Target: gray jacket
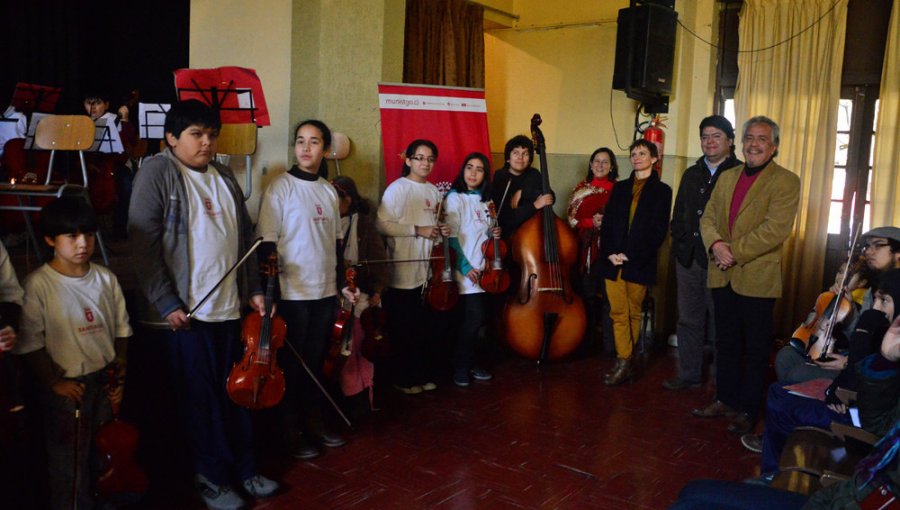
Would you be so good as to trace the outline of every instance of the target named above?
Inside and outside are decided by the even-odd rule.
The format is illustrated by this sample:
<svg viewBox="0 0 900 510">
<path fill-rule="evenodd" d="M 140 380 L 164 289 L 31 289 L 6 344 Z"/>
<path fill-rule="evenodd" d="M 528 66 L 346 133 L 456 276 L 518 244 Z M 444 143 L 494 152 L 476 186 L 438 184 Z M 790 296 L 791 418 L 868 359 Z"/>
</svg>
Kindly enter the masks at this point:
<svg viewBox="0 0 900 510">
<path fill-rule="evenodd" d="M 181 174 L 176 165 L 175 157 L 168 148 L 162 153 L 146 160 L 135 177 L 129 211 L 128 226 L 129 237 L 132 242 L 135 271 L 142 294 L 141 306 L 139 312 L 140 322 L 155 327 L 168 327 L 164 317 L 178 309 L 187 309 L 190 275 L 188 216 L 185 185 Z M 229 168 L 215 162 L 211 162 L 223 178 L 233 198 L 238 222 L 238 259 L 253 244 L 253 226 L 243 200 L 241 190 Z M 257 259 L 254 253 L 237 271 L 238 291 L 243 304 L 253 295 L 261 293 Z"/>
</svg>

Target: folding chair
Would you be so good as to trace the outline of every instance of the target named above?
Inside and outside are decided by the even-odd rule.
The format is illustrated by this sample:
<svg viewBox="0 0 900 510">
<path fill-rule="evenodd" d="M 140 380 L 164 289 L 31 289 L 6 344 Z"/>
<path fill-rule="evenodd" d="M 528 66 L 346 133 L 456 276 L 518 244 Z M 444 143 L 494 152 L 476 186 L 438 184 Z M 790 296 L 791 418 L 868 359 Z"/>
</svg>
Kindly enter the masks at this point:
<svg viewBox="0 0 900 510">
<path fill-rule="evenodd" d="M 222 124 L 217 143 L 217 152 L 229 156 L 244 156 L 245 160 L 245 178 L 244 201 L 249 200 L 252 194 L 252 183 L 251 156 L 255 153 L 257 144 L 257 128 L 256 124 L 250 123 L 245 124 Z"/>
<path fill-rule="evenodd" d="M 22 211 L 25 221 L 28 234 L 34 248 L 38 260 L 42 261 L 42 251 L 33 227 L 30 213 L 41 210 L 42 206 L 35 203 L 35 199 L 44 198 L 57 198 L 65 195 L 81 195 L 89 204 L 88 185 L 88 174 L 83 152 L 94 144 L 94 124 L 89 117 L 82 115 L 52 115 L 44 118 L 37 126 L 34 143 L 35 147 L 51 151 L 45 180 L 43 184 L 0 183 L 0 195 L 14 196 L 17 200 L 18 205 L 0 205 L 0 210 L 15 210 Z M 68 151 L 77 151 L 81 168 L 83 186 L 66 183 L 51 183 L 53 166 L 57 150 Z M 97 243 L 100 248 L 104 264 L 109 265 L 108 256 L 99 231 L 97 231 Z"/>
</svg>

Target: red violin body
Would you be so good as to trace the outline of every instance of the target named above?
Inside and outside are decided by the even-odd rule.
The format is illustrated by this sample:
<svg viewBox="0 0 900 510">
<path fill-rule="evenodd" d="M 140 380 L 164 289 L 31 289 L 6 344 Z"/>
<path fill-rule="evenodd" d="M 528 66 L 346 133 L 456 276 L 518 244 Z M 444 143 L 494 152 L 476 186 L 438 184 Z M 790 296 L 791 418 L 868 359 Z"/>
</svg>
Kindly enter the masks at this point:
<svg viewBox="0 0 900 510">
<path fill-rule="evenodd" d="M 134 460 L 135 453 L 139 440 L 139 430 L 133 425 L 115 417 L 112 421 L 99 428 L 96 437 L 96 446 L 101 459 L 101 464 L 105 466 L 96 483 L 96 490 L 101 496 L 108 497 L 115 495 L 120 498 L 124 496 L 137 499 L 149 488 L 149 481 L 147 476 Z"/>
<path fill-rule="evenodd" d="M 272 317 L 272 297 L 277 276 L 277 254 L 273 253 L 266 262 L 267 268 L 264 270 L 269 277 L 265 299 L 266 304 L 264 317 L 255 311 L 250 312 L 242 321 L 242 339 L 245 345 L 243 358 L 233 366 L 227 380 L 227 391 L 230 398 L 238 405 L 252 409 L 260 409 L 273 407 L 281 401 L 285 391 L 285 381 L 283 371 L 277 364 L 277 350 L 283 346 L 286 336 L 286 325 L 283 319 L 277 315 Z"/>
<path fill-rule="evenodd" d="M 455 253 L 450 250 L 446 236 L 442 243 L 434 247 L 432 252 L 431 275 L 426 292 L 426 301 L 431 308 L 437 311 L 449 311 L 456 305 L 459 295 L 458 286 L 453 276 L 453 268 L 456 262 Z"/>
<path fill-rule="evenodd" d="M 497 294 L 505 292 L 508 288 L 511 282 L 509 272 L 503 265 L 503 260 L 507 255 L 508 249 L 506 243 L 502 240 L 492 236 L 482 244 L 482 252 L 484 256 L 484 266 L 479 284 L 487 293 Z M 491 223 L 492 227 L 496 225 L 496 213 L 494 209 L 493 203 L 489 203 L 489 215 L 492 219 Z"/>
</svg>

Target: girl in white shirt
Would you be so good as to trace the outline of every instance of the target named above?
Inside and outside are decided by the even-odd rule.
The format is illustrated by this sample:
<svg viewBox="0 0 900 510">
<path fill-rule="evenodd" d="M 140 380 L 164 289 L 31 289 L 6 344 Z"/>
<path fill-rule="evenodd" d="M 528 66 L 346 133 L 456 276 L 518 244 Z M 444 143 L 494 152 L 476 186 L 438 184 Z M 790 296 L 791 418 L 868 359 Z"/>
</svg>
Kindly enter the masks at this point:
<svg viewBox="0 0 900 510">
<path fill-rule="evenodd" d="M 459 287 L 460 298 L 459 307 L 462 318 L 453 355 L 453 382 L 460 387 L 469 386 L 472 377 L 483 382 L 493 377 L 488 371 L 474 365 L 475 343 L 480 328 L 484 322 L 486 305 L 485 292 L 479 284 L 484 264 L 482 245 L 491 236 L 500 238 L 500 227 L 491 228 L 488 208 L 491 192 L 488 158 L 483 154 L 475 152 L 466 157 L 447 197 L 447 221 L 451 231 L 449 242 L 456 253 L 455 277 Z"/>
<path fill-rule="evenodd" d="M 416 394 L 435 389 L 432 370 L 427 367 L 425 341 L 431 336 L 428 332 L 428 312 L 422 300 L 423 287 L 428 277 L 428 258 L 436 240 L 442 235 L 449 235 L 450 229 L 445 225 L 439 225 L 436 218 L 437 208 L 442 198 L 436 187 L 427 181 L 438 155 L 437 147 L 429 140 L 419 139 L 412 142 L 407 148 L 402 177 L 391 183 L 385 191 L 377 216 L 377 229 L 385 236 L 389 258 L 396 260 L 421 260 L 421 262 L 401 262 L 393 264 L 392 279 L 382 298 L 388 320 L 388 330 L 392 343 L 395 388 L 406 394 Z"/>
<path fill-rule="evenodd" d="M 268 186 L 261 201 L 257 233 L 264 241 L 260 248 L 260 260 L 264 260 L 272 251 L 277 250 L 280 269 L 279 279 L 281 295 L 278 309 L 287 324 L 287 340 L 297 350 L 314 373 L 321 374 L 335 316 L 338 281 L 338 244 L 342 237 L 338 193 L 327 180 L 327 165 L 324 155 L 331 142 L 331 131 L 319 120 L 307 120 L 300 123 L 295 131 L 294 148 L 297 164 L 286 173 L 278 176 Z M 289 423 L 295 420 L 297 411 L 302 419 L 300 426 L 302 433 L 301 442 L 293 452 L 294 456 L 303 459 L 313 458 L 321 453 L 319 446 L 338 447 L 345 444 L 346 440 L 326 427 L 322 418 L 322 394 L 287 347 L 279 353 L 279 363 L 285 371 L 287 386 L 284 405 Z"/>
</svg>

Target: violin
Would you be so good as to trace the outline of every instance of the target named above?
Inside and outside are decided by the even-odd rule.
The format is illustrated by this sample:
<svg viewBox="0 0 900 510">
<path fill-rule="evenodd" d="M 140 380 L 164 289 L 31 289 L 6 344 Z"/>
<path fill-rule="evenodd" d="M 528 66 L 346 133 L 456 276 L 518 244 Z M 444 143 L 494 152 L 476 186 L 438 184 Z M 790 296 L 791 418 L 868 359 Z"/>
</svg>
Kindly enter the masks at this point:
<svg viewBox="0 0 900 510">
<path fill-rule="evenodd" d="M 507 247 L 504 241 L 491 235 L 489 239 L 484 242 L 481 247 L 485 262 L 480 281 L 480 285 L 487 293 L 497 294 L 505 292 L 508 288 L 510 284 L 510 278 L 508 270 L 504 268 L 502 260 L 507 255 Z M 497 226 L 497 214 L 493 202 L 488 202 L 488 214 L 491 220 L 490 225 L 491 230 Z"/>
<path fill-rule="evenodd" d="M 833 336 L 836 325 L 842 322 L 853 310 L 853 304 L 846 290 L 847 285 L 851 275 L 859 272 L 865 262 L 864 256 L 859 256 L 853 264 L 850 263 L 853 257 L 853 248 L 856 244 L 861 229 L 857 226 L 855 239 L 850 246 L 850 252 L 842 274 L 838 293 L 827 291 L 819 295 L 813 309 L 801 325 L 793 333 L 789 344 L 815 361 L 829 361 L 833 359 L 828 356 L 833 350 Z"/>
<path fill-rule="evenodd" d="M 850 299 L 842 292 L 838 295 L 829 291 L 819 294 L 813 309 L 805 321 L 792 333 L 792 341 L 796 340 L 802 342 L 804 353 L 814 360 L 828 361 L 828 355 L 833 351 L 833 334 L 835 325 L 843 321 L 852 311 L 853 305 Z"/>
<path fill-rule="evenodd" d="M 390 346 L 386 330 L 386 315 L 384 309 L 380 306 L 369 306 L 362 313 L 359 319 L 364 335 L 361 347 L 361 354 L 372 363 L 376 363 L 387 360 L 390 352 Z"/>
<path fill-rule="evenodd" d="M 338 316 L 332 329 L 331 344 L 322 369 L 322 373 L 325 379 L 330 380 L 341 371 L 351 352 L 355 314 L 355 304 L 351 303 L 347 308 L 347 299 L 338 311 Z M 345 274 L 348 290 L 355 293 L 357 288 L 356 284 L 357 270 L 352 266 L 346 269 Z"/>
<path fill-rule="evenodd" d="M 506 342 L 513 350 L 521 355 L 539 362 L 563 357 L 574 351 L 582 340 L 586 326 L 585 310 L 580 297 L 573 292 L 570 280 L 571 268 L 578 255 L 578 243 L 575 235 L 564 220 L 555 215 L 551 206 L 545 206 L 517 229 L 511 239 L 513 260 L 521 266 L 521 279 L 517 290 L 506 304 L 503 315 Z M 539 127 L 542 119 L 536 113 L 531 120 L 531 130 L 536 150 L 540 155 L 542 186 L 542 194 L 551 194 L 544 136 Z"/>
<path fill-rule="evenodd" d="M 95 486 L 97 493 L 105 498 L 112 498 L 121 502 L 136 503 L 149 487 L 149 480 L 146 474 L 135 461 L 135 454 L 141 435 L 135 426 L 119 418 L 120 399 L 110 398 L 114 419 L 99 428 L 96 435 L 96 445 L 101 461 L 102 469 Z M 108 372 L 107 392 L 111 393 L 123 390 L 123 377 L 111 368 Z"/>
<path fill-rule="evenodd" d="M 431 277 L 427 285 L 425 296 L 426 301 L 433 310 L 440 311 L 449 311 L 457 304 L 459 294 L 458 286 L 453 276 L 453 269 L 456 263 L 456 253 L 451 251 L 447 237 L 442 235 L 442 243 L 434 247 L 432 251 L 431 270 Z M 440 205 L 438 215 L 440 217 Z"/>
<path fill-rule="evenodd" d="M 252 311 L 246 315 L 242 323 L 242 340 L 244 344 L 244 354 L 242 359 L 234 364 L 227 380 L 226 386 L 229 397 L 238 405 L 251 409 L 260 409 L 273 407 L 280 402 L 285 392 L 285 382 L 283 370 L 278 366 L 276 353 L 284 344 L 287 329 L 284 320 L 277 315 L 272 318 L 273 296 L 278 274 L 277 252 L 273 252 L 261 265 L 262 271 L 268 278 L 265 300 L 265 312 L 262 316 L 256 311 Z"/>
</svg>

